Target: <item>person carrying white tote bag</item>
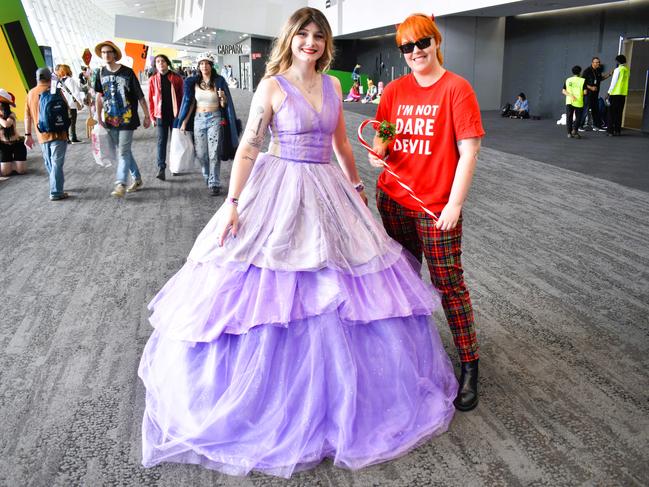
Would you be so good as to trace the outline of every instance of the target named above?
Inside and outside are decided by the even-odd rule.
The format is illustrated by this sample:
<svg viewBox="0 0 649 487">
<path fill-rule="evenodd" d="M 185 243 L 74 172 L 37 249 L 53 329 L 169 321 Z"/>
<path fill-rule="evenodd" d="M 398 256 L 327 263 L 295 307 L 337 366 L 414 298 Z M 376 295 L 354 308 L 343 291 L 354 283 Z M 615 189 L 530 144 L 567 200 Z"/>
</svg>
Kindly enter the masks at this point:
<svg viewBox="0 0 649 487">
<path fill-rule="evenodd" d="M 175 174 L 191 172 L 194 168 L 194 150 L 193 137 L 191 132 L 185 132 L 177 128 L 172 129 L 169 156 L 169 168 L 171 173 Z"/>
<path fill-rule="evenodd" d="M 117 159 L 114 145 L 110 143 L 110 136 L 107 130 L 99 124 L 97 124 L 92 128 L 91 135 L 93 155 L 96 163 L 103 167 L 109 167 L 113 164 L 117 164 Z"/>
</svg>

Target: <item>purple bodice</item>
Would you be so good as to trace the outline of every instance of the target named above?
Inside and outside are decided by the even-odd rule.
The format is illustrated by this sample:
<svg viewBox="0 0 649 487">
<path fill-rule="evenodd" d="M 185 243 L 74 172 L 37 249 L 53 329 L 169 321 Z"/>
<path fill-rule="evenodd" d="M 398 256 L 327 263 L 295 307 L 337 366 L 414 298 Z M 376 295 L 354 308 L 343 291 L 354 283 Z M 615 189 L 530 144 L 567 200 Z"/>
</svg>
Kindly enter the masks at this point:
<svg viewBox="0 0 649 487">
<path fill-rule="evenodd" d="M 280 147 L 280 158 L 301 163 L 318 163 L 325 164 L 330 162 L 333 150 L 332 145 L 332 137 L 338 121 L 340 110 L 340 102 L 334 88 L 332 81 L 328 75 L 322 75 L 322 96 L 323 101 L 321 111 L 317 112 L 300 91 L 284 77 L 280 75 L 274 76 L 281 88 L 286 94 L 286 98 L 273 118 L 270 129 L 274 140 L 278 142 Z"/>
</svg>

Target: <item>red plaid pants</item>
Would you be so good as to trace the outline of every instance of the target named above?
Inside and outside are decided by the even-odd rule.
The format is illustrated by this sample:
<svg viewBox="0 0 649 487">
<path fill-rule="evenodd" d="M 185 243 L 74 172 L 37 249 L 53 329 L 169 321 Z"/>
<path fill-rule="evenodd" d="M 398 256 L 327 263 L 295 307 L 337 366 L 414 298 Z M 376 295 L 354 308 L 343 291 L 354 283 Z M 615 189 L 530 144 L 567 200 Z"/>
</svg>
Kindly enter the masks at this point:
<svg viewBox="0 0 649 487">
<path fill-rule="evenodd" d="M 441 294 L 443 307 L 461 362 L 470 362 L 478 359 L 478 347 L 472 306 L 469 293 L 464 283 L 461 259 L 462 216 L 454 230 L 446 231 L 436 229 L 432 218 L 422 211 L 411 210 L 400 205 L 379 188 L 377 188 L 377 206 L 387 233 L 409 251 L 422 263 L 422 253 L 426 259 L 432 282 Z"/>
</svg>

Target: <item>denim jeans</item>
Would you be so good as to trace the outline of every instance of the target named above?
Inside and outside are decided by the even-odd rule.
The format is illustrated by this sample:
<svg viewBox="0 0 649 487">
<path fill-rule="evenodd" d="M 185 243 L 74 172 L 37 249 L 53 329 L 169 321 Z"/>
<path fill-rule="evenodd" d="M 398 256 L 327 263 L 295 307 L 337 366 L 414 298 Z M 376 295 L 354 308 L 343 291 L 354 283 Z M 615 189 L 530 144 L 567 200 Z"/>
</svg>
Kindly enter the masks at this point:
<svg viewBox="0 0 649 487">
<path fill-rule="evenodd" d="M 208 187 L 212 188 L 221 186 L 220 175 L 220 170 L 221 162 L 218 157 L 218 148 L 221 117 L 219 112 L 200 112 L 195 114 L 194 123 L 194 141 L 196 157 L 201 163 L 204 178 Z"/>
<path fill-rule="evenodd" d="M 172 129 L 172 124 L 163 120 L 164 119 L 156 118 L 157 144 L 157 165 L 159 169 L 165 169 L 166 167 L 167 147 L 170 133 Z"/>
<path fill-rule="evenodd" d="M 126 184 L 128 179 L 128 172 L 130 172 L 134 180 L 141 180 L 141 176 L 136 162 L 132 154 L 131 148 L 134 130 L 119 130 L 115 128 L 106 127 L 115 148 L 118 159 L 115 184 Z"/>
<path fill-rule="evenodd" d="M 584 104 L 580 127 L 588 126 L 601 128 L 603 124 L 599 111 L 599 92 L 590 92 L 584 97 Z"/>
<path fill-rule="evenodd" d="M 45 166 L 49 176 L 50 196 L 60 196 L 63 194 L 64 182 L 64 177 L 63 168 L 65 156 L 67 148 L 67 140 L 55 140 L 42 143 L 41 147 Z"/>
</svg>

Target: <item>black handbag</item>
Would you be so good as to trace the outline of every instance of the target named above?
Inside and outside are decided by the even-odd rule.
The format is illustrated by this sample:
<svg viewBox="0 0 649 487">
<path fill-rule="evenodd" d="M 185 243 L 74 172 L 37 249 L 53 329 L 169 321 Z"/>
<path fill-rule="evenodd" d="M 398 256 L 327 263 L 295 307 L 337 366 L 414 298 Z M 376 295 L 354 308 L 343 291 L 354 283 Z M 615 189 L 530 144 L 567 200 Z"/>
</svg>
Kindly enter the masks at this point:
<svg viewBox="0 0 649 487">
<path fill-rule="evenodd" d="M 218 154 L 219 160 L 224 161 L 234 159 L 236 153 L 237 147 L 233 146 L 232 141 L 230 136 L 230 132 L 227 120 L 223 119 L 220 126 L 219 133 L 219 142 Z M 242 132 L 242 124 L 240 119 L 236 119 L 236 128 L 238 136 L 240 136 Z"/>
</svg>

